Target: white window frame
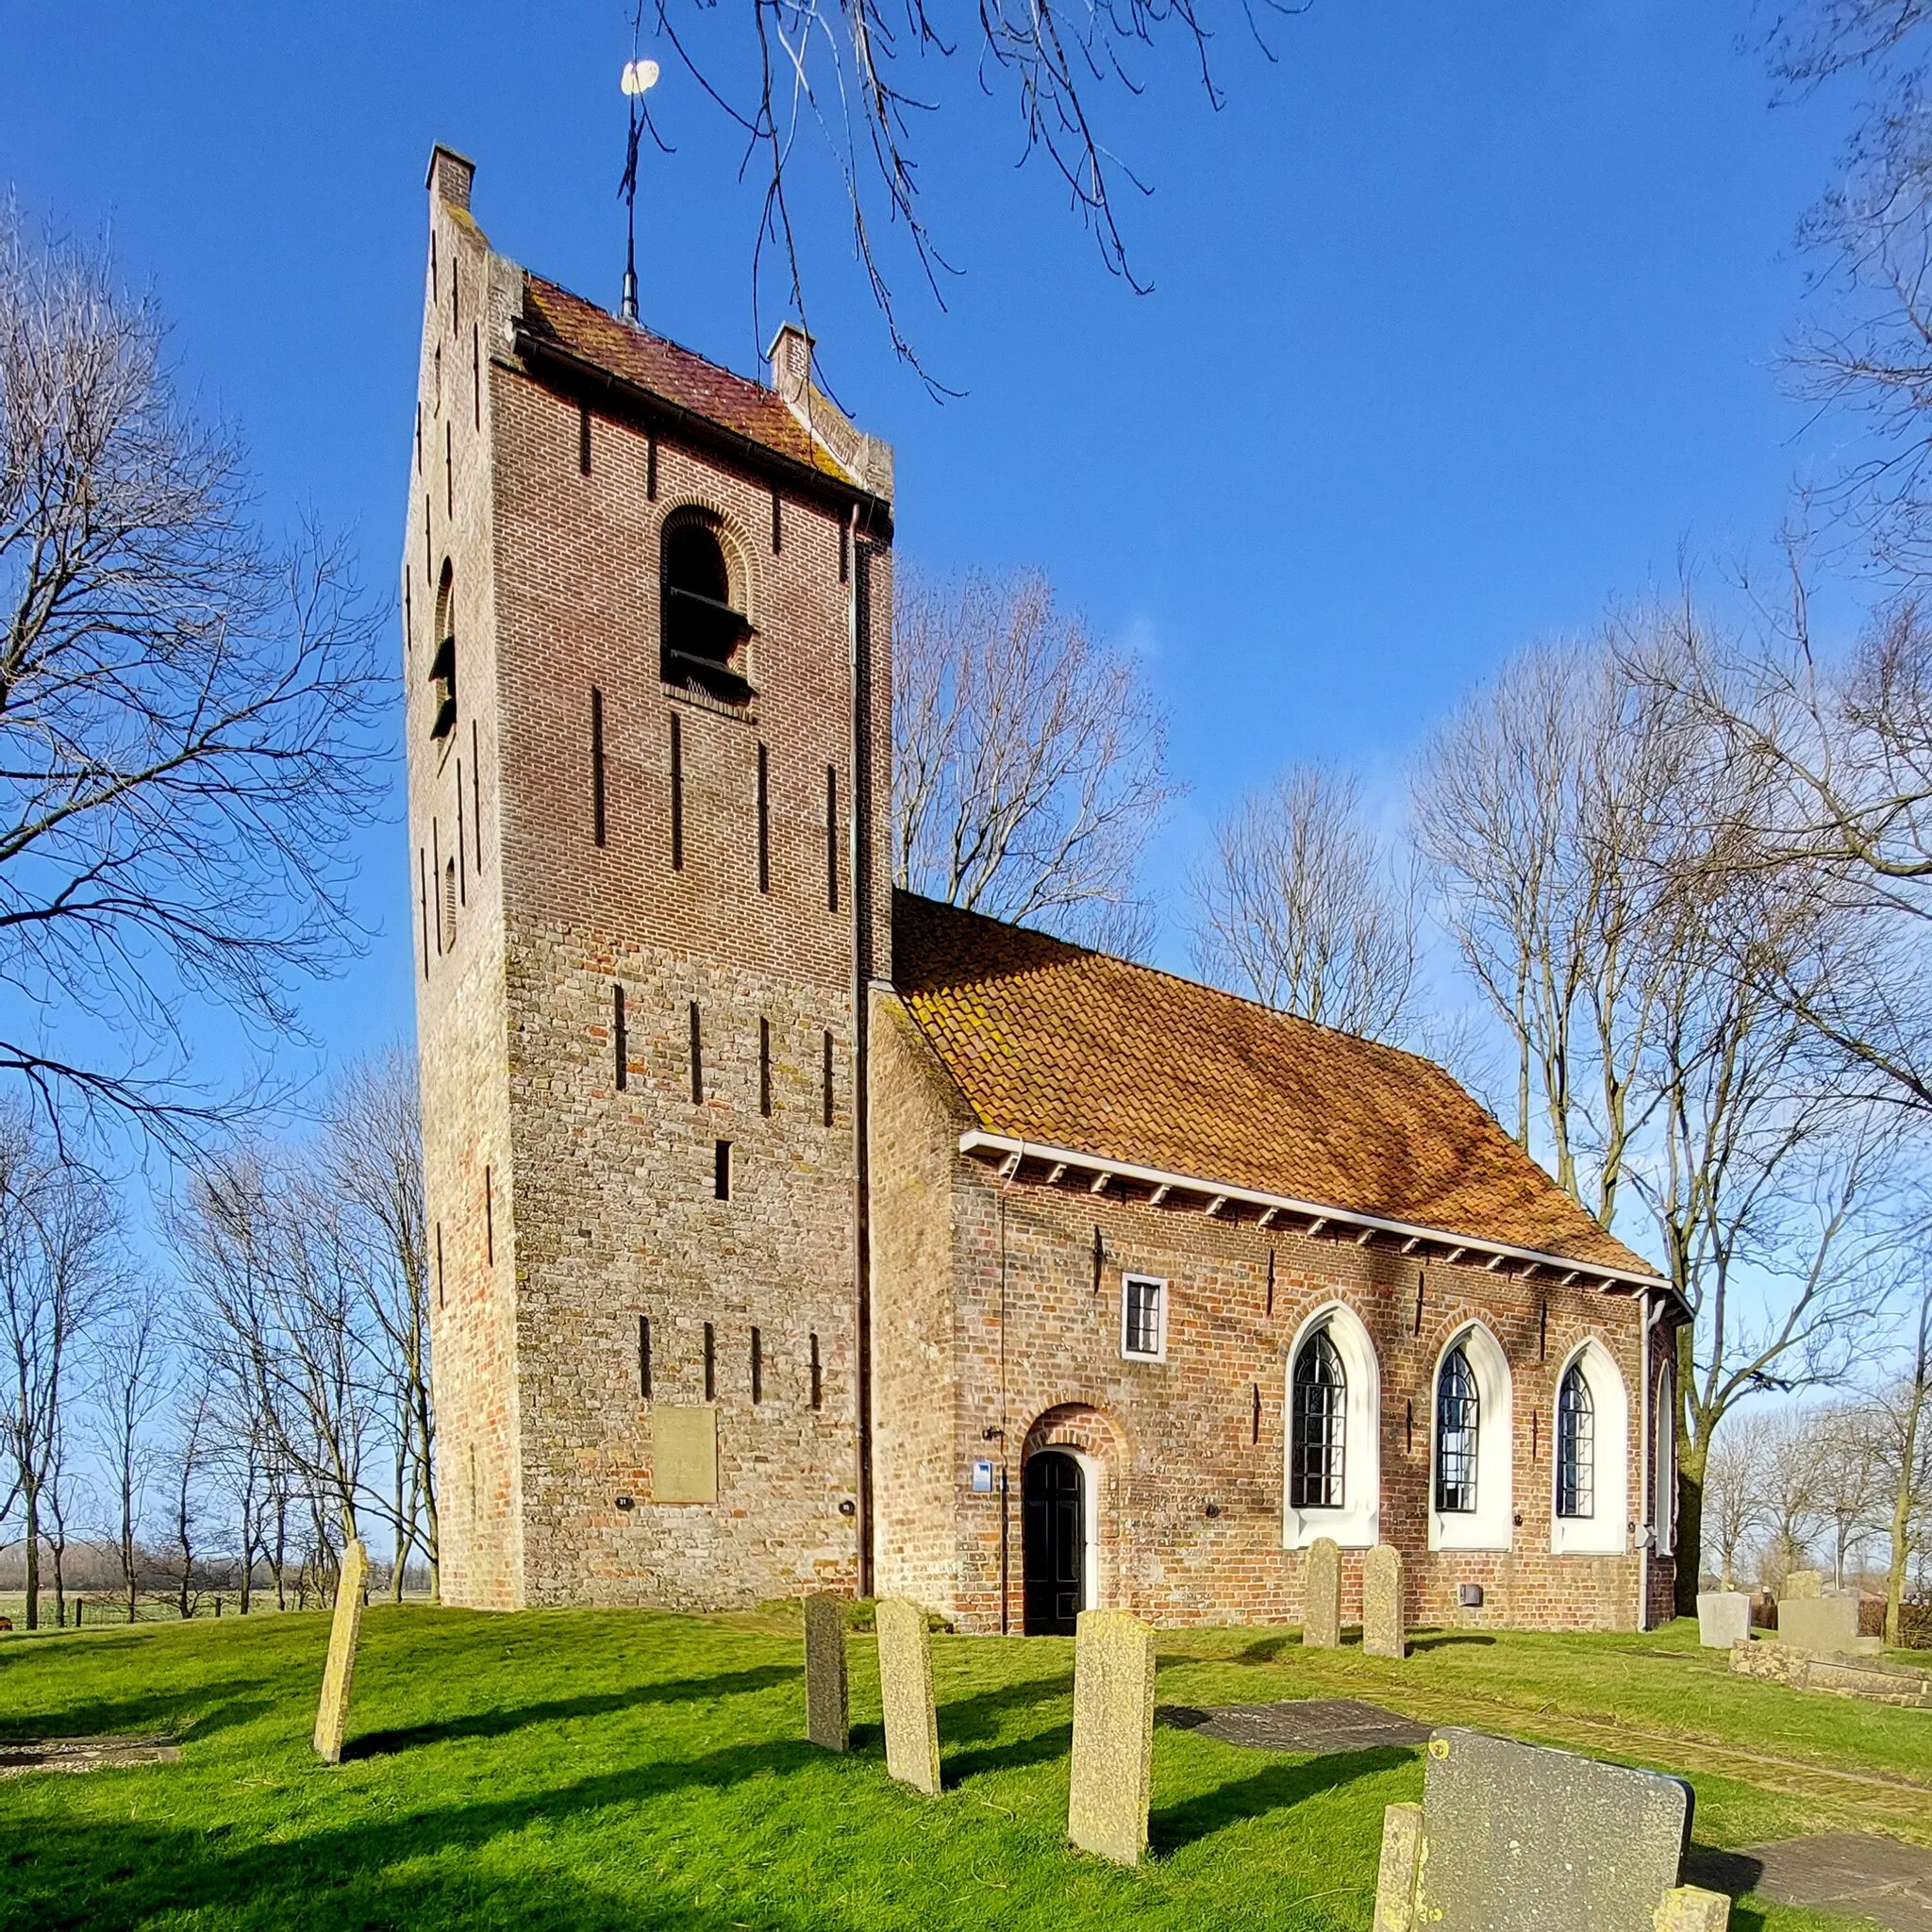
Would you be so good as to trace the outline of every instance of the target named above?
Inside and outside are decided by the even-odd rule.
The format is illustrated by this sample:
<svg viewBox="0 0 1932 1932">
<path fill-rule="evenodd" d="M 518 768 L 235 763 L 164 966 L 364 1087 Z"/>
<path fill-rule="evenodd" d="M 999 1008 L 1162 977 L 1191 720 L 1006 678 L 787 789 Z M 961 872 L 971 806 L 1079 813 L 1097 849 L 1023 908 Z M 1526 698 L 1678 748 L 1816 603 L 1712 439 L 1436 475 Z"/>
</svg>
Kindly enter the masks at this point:
<svg viewBox="0 0 1932 1932">
<path fill-rule="evenodd" d="M 1379 1366 L 1372 1340 L 1357 1314 L 1344 1304 L 1335 1301 L 1317 1309 L 1302 1324 L 1288 1353 L 1284 1374 L 1283 1548 L 1305 1549 L 1325 1535 L 1344 1548 L 1373 1548 L 1379 1541 Z M 1297 1509 L 1291 1504 L 1294 1365 L 1307 1338 L 1324 1326 L 1343 1367 L 1345 1386 L 1342 1505 L 1338 1508 Z"/>
<path fill-rule="evenodd" d="M 1169 1308 L 1169 1284 L 1166 1278 L 1137 1273 L 1123 1274 L 1119 1311 L 1119 1347 L 1122 1359 L 1132 1362 L 1161 1363 L 1166 1360 Z M 1157 1331 L 1157 1348 L 1150 1353 L 1130 1349 L 1128 1345 L 1130 1291 L 1135 1285 L 1151 1286 L 1156 1290 Z"/>
<path fill-rule="evenodd" d="M 1464 1324 L 1445 1341 L 1430 1381 L 1428 1397 L 1429 1486 L 1427 1498 L 1429 1549 L 1506 1552 L 1513 1549 L 1513 1424 L 1511 1378 L 1506 1353 L 1489 1326 L 1478 1321 Z M 1476 1509 L 1471 1512 L 1442 1512 L 1436 1507 L 1439 1441 L 1438 1401 L 1442 1364 L 1458 1344 L 1463 1347 L 1478 1391 Z"/>
<path fill-rule="evenodd" d="M 1675 1552 L 1676 1507 L 1676 1378 L 1674 1363 L 1666 1358 L 1656 1378 L 1656 1394 L 1653 1425 L 1653 1526 L 1655 1546 L 1659 1556 L 1673 1556 Z"/>
<path fill-rule="evenodd" d="M 1550 1438 L 1552 1554 L 1622 1555 L 1627 1553 L 1629 1516 L 1629 1398 L 1622 1372 L 1600 1341 L 1591 1339 L 1579 1345 L 1563 1362 L 1556 1381 L 1559 1403 L 1552 1414 Z M 1593 1513 L 1589 1517 L 1563 1517 L 1557 1513 L 1561 1451 L 1559 1393 L 1573 1366 L 1581 1370 L 1592 1405 L 1592 1481 Z"/>
</svg>

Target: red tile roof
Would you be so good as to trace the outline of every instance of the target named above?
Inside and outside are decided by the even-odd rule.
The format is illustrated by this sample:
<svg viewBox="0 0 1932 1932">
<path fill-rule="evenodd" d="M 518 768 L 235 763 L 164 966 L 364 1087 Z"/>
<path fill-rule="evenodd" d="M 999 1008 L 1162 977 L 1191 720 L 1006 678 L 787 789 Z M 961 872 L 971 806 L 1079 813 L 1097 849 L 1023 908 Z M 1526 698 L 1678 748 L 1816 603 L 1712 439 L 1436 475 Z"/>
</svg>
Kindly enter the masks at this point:
<svg viewBox="0 0 1932 1932">
<path fill-rule="evenodd" d="M 525 325 L 575 358 L 791 461 L 850 485 L 859 482 L 810 433 L 776 393 L 762 385 L 708 361 L 691 351 L 620 318 L 549 281 L 525 273 Z"/>
<path fill-rule="evenodd" d="M 895 894 L 892 945 L 897 990 L 986 1132 L 1593 1265 L 1654 1276 L 1657 1272 L 1568 1197 L 1444 1070 L 1412 1054 L 1273 1011 L 1231 994 L 907 893 Z"/>
</svg>

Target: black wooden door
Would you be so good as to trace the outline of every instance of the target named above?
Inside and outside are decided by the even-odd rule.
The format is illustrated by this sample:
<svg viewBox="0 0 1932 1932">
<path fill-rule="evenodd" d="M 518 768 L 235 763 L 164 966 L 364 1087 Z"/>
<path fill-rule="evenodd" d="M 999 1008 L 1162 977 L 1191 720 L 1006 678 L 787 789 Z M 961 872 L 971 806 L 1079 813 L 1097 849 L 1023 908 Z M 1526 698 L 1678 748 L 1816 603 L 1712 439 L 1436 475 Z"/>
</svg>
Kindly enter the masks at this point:
<svg viewBox="0 0 1932 1932">
<path fill-rule="evenodd" d="M 1024 1627 L 1026 1634 L 1073 1635 L 1083 1600 L 1084 1528 L 1084 1477 L 1079 1464 L 1072 1455 L 1051 1450 L 1036 1454 L 1026 1464 L 1024 1478 Z"/>
</svg>

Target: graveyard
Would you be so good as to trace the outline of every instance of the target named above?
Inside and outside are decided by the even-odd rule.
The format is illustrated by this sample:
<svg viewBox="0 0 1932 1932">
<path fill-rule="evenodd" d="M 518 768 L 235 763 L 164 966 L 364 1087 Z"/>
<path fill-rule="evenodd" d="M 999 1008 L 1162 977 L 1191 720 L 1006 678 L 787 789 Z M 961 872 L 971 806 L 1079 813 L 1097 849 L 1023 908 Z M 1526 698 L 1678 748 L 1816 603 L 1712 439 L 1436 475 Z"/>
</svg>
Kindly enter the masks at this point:
<svg viewBox="0 0 1932 1932">
<path fill-rule="evenodd" d="M 1156 1706 L 1144 1857 L 1132 1870 L 1068 1843 L 1074 1643 L 887 1628 L 887 1641 L 931 1657 L 940 1790 L 926 1795 L 924 1751 L 888 1775 L 874 1632 L 849 1636 L 849 1750 L 808 1741 L 803 1624 L 796 1605 L 700 1618 L 629 1611 L 484 1613 L 375 1606 L 364 1613 L 340 1764 L 317 1757 L 316 1718 L 331 1622 L 324 1612 L 82 1631 L 0 1642 L 0 1729 L 6 1736 L 173 1739 L 178 1757 L 75 1774 L 0 1776 L 0 1927 L 904 1927 L 1266 1926 L 1322 1932 L 1372 1925 L 1386 1807 L 1422 1799 L 1427 1726 L 1455 1725 L 1681 1775 L 1694 1790 L 1693 1863 L 1744 1846 L 1827 1832 L 1865 1832 L 1932 1847 L 1932 1716 L 1737 1675 L 1687 1621 L 1637 1636 L 1564 1636 L 1482 1630 L 1413 1631 L 1407 1660 L 1365 1655 L 1352 1628 L 1335 1649 L 1306 1648 L 1294 1629 L 1162 1629 L 1152 1634 Z M 1416 1720 L 1407 1742 L 1369 1735 L 1229 1741 L 1241 1727 L 1203 1712 L 1348 1699 Z M 1849 1925 L 1857 1920 L 1758 1901 L 1746 1892 L 1729 1923 L 1780 1932 Z M 820 1701 L 812 1735 L 836 1736 L 841 1712 Z M 1118 1671 L 1130 1692 L 1139 1653 Z"/>
</svg>

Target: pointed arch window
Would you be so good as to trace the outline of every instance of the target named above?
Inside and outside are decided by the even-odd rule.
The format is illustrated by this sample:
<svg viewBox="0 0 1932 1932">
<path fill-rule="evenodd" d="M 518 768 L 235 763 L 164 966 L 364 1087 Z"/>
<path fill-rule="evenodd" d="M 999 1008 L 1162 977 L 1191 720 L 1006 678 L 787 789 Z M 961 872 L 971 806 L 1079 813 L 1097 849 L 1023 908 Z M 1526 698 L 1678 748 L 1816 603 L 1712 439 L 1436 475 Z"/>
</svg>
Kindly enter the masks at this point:
<svg viewBox="0 0 1932 1932">
<path fill-rule="evenodd" d="M 1464 1345 L 1458 1343 L 1443 1360 L 1438 1380 L 1436 1427 L 1437 1432 L 1436 1508 L 1443 1514 L 1472 1514 L 1476 1510 L 1480 1417 L 1480 1391 Z"/>
<path fill-rule="evenodd" d="M 1346 1447 L 1347 1379 L 1343 1364 L 1325 1326 L 1310 1333 L 1296 1355 L 1291 1382 L 1291 1505 L 1297 1509 L 1339 1509 L 1343 1506 Z"/>
<path fill-rule="evenodd" d="M 1560 1384 L 1557 1410 L 1557 1511 L 1565 1519 L 1590 1519 L 1595 1514 L 1595 1414 L 1592 1395 L 1581 1361 L 1571 1363 Z"/>
<path fill-rule="evenodd" d="M 667 682 L 694 686 L 728 702 L 741 703 L 751 695 L 746 651 L 753 629 L 743 612 L 743 593 L 734 575 L 720 530 L 708 513 L 691 510 L 675 513 L 664 527 L 661 545 L 662 675 Z"/>
</svg>

